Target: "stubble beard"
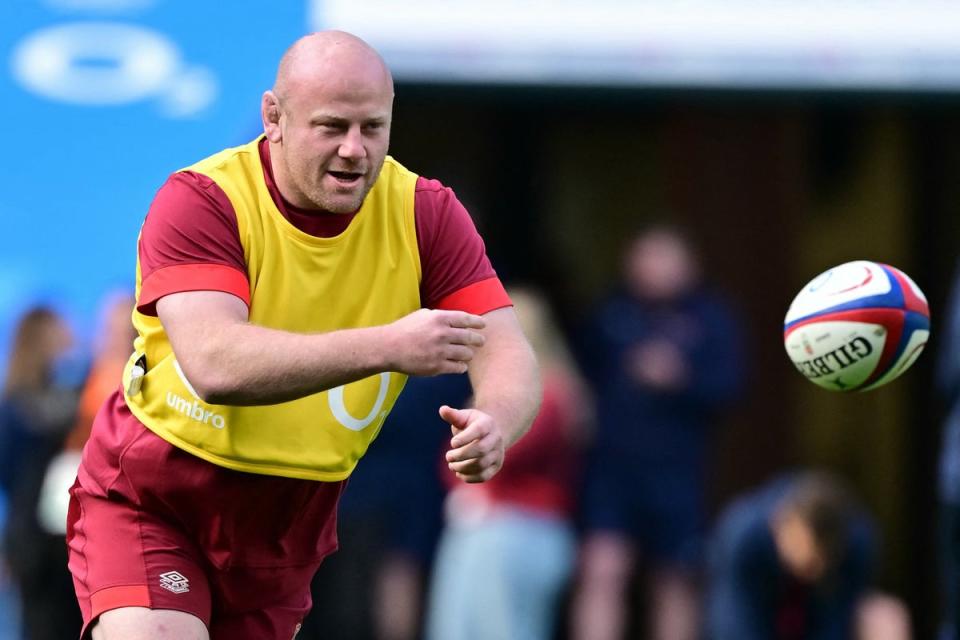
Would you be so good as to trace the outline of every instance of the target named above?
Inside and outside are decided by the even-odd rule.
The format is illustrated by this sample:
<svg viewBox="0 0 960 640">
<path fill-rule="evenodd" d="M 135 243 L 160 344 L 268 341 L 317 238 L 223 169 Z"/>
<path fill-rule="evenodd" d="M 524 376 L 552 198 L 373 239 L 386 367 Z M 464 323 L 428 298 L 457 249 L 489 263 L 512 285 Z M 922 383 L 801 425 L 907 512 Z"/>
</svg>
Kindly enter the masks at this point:
<svg viewBox="0 0 960 640">
<path fill-rule="evenodd" d="M 337 214 L 351 214 L 359 210 L 379 176 L 382 167 L 382 163 L 370 177 L 369 182 L 365 182 L 355 196 L 346 196 L 338 194 L 335 190 L 325 188 L 322 183 L 311 185 L 311 189 L 305 193 L 311 202 L 322 210 Z"/>
<path fill-rule="evenodd" d="M 316 194 L 311 199 L 320 209 L 336 214 L 348 214 L 353 213 L 361 207 L 370 189 L 369 187 L 364 186 L 362 192 L 355 196 L 351 196 L 349 200 L 345 200 L 343 196 L 338 196 L 324 189 L 318 189 Z"/>
</svg>

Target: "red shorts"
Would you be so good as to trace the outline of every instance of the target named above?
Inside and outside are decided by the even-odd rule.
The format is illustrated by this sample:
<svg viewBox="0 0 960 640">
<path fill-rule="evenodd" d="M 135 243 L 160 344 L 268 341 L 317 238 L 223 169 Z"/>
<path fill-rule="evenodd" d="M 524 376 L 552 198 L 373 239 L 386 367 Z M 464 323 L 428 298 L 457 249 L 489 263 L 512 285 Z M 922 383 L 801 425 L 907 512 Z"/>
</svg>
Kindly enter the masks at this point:
<svg viewBox="0 0 960 640">
<path fill-rule="evenodd" d="M 185 611 L 203 620 L 213 640 L 291 640 L 311 605 L 310 583 L 323 558 L 336 549 L 336 507 L 345 482 L 325 483 L 237 472 L 211 464 L 168 444 L 134 418 L 118 393 L 98 413 L 71 496 L 67 536 L 70 566 L 84 620 L 84 634 L 101 613 L 115 608 L 133 606 Z"/>
</svg>

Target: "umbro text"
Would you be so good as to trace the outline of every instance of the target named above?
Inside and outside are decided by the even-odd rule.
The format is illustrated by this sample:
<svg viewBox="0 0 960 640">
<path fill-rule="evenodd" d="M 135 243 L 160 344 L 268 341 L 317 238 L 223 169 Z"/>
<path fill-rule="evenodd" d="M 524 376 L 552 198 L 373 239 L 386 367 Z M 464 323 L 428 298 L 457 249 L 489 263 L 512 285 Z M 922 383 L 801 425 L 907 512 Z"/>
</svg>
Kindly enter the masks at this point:
<svg viewBox="0 0 960 640">
<path fill-rule="evenodd" d="M 172 391 L 168 391 L 166 395 L 166 403 L 170 407 L 195 421 L 205 424 L 209 424 L 218 429 L 223 429 L 225 426 L 225 420 L 223 416 L 214 412 L 207 410 L 195 400 L 192 403 Z"/>
</svg>

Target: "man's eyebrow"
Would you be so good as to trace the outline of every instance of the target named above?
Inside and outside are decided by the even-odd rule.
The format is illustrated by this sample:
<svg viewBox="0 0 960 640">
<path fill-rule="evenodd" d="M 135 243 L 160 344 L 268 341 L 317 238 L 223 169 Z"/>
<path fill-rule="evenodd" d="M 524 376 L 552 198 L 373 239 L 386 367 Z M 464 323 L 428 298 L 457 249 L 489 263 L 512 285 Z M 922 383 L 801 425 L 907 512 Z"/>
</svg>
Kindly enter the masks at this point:
<svg viewBox="0 0 960 640">
<path fill-rule="evenodd" d="M 332 114 L 322 112 L 314 114 L 309 118 L 313 122 L 318 122 L 341 123 L 347 122 L 348 119 L 343 117 Z"/>
<path fill-rule="evenodd" d="M 352 120 L 346 117 L 333 114 L 320 112 L 315 114 L 310 117 L 310 122 L 318 123 L 341 124 L 347 124 Z M 378 124 L 382 124 L 388 121 L 388 117 L 384 115 L 379 115 L 367 118 L 362 121 L 365 124 L 371 123 Z"/>
</svg>

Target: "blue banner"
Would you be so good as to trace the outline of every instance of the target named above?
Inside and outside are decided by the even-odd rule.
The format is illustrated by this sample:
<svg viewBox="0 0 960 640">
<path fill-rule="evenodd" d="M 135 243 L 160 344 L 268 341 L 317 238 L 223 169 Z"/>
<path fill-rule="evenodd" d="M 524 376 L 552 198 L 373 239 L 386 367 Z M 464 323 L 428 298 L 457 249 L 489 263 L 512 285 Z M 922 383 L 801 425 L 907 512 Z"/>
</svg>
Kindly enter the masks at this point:
<svg viewBox="0 0 960 640">
<path fill-rule="evenodd" d="M 247 141 L 260 131 L 259 106 L 261 93 L 272 85 L 276 64 L 287 46 L 306 31 L 306 7 L 303 2 L 132 0 L 8 0 L 0 4 L 0 57 L 5 61 L 0 72 L 0 112 L 8 134 L 6 151 L 0 155 L 0 221 L 0 356 L 4 355 L 13 321 L 26 306 L 42 300 L 66 312 L 81 334 L 90 329 L 100 298 L 111 289 L 133 286 L 137 233 L 153 195 L 169 173 L 219 149 Z"/>
</svg>

